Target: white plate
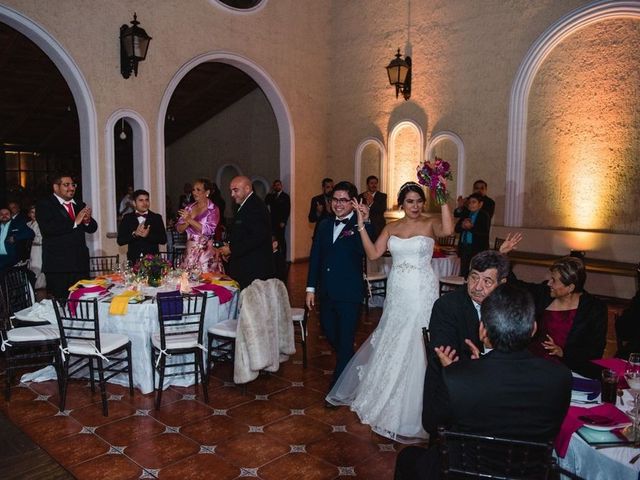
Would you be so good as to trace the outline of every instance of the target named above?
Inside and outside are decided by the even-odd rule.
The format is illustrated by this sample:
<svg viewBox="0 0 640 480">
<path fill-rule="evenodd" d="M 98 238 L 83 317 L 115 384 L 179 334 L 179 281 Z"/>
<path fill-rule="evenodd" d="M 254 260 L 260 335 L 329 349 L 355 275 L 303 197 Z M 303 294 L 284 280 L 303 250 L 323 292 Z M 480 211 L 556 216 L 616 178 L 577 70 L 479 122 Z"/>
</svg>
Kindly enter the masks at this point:
<svg viewBox="0 0 640 480">
<path fill-rule="evenodd" d="M 95 298 L 103 294 L 105 292 L 88 292 L 90 293 L 86 293 L 81 296 L 81 299 L 88 299 Z"/>
<path fill-rule="evenodd" d="M 619 423 L 621 424 L 603 426 L 601 425 L 593 425 L 586 423 L 583 425 L 586 427 L 593 430 L 600 431 L 610 431 L 612 430 L 624 428 L 629 426 L 633 424 L 630 422 L 626 422 L 624 423 Z"/>
</svg>

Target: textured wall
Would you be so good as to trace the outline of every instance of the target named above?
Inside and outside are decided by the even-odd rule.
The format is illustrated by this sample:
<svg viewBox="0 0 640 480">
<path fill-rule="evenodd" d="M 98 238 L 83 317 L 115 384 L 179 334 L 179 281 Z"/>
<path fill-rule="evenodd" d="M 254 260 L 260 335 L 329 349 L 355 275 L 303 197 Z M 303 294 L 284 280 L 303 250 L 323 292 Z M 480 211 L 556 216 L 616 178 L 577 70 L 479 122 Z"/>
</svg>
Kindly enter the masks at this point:
<svg viewBox="0 0 640 480">
<path fill-rule="evenodd" d="M 526 176 L 527 191 L 524 215 L 525 226 L 557 228 L 569 226 L 574 228 L 640 234 L 640 216 L 633 214 L 640 200 L 640 75 L 640 20 L 618 19 L 600 22 L 578 31 L 553 50 L 536 77 L 529 100 Z"/>
<path fill-rule="evenodd" d="M 251 177 L 262 176 L 270 182 L 279 176 L 279 141 L 276 120 L 270 105 L 262 91 L 258 88 L 244 97 L 167 148 L 165 155 L 167 191 L 173 192 L 174 204 L 182 190 L 182 185 L 198 177 L 206 177 L 215 182 L 218 169 L 227 164 L 236 165 L 244 174 Z M 231 215 L 231 201 L 228 191 L 230 185 L 223 180 L 219 186 L 227 202 L 227 216 Z"/>
</svg>

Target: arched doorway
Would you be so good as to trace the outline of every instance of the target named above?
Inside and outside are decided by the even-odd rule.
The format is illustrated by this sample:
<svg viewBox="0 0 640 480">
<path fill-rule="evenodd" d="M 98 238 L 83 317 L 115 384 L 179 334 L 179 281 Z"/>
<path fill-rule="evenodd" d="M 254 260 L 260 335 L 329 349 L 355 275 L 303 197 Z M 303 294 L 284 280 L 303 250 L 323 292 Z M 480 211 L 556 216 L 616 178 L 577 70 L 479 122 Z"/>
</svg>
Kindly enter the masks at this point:
<svg viewBox="0 0 640 480">
<path fill-rule="evenodd" d="M 169 109 L 172 98 L 182 79 L 198 66 L 207 63 L 220 63 L 239 70 L 249 77 L 259 88 L 260 92 L 266 99 L 273 113 L 277 130 L 278 146 L 277 150 L 279 171 L 278 175 L 291 195 L 295 196 L 295 187 L 293 167 L 293 128 L 289 111 L 280 90 L 264 69 L 253 62 L 238 55 L 227 53 L 208 53 L 199 56 L 186 63 L 174 76 L 167 87 L 160 106 L 158 122 L 158 149 L 157 182 L 161 197 L 159 201 L 164 203 L 167 174 L 166 170 L 165 133 L 165 123 L 172 120 L 173 114 Z M 291 231 L 295 228 L 294 224 L 295 220 L 293 211 L 290 222 Z M 289 252 L 294 252 L 293 238 L 289 238 L 289 243 L 292 247 Z M 237 164 L 242 167 L 238 159 L 226 162 Z M 245 169 L 245 174 L 251 175 L 255 173 Z M 212 177 L 215 172 L 209 171 L 208 176 Z M 219 185 L 222 190 L 226 187 Z"/>
</svg>

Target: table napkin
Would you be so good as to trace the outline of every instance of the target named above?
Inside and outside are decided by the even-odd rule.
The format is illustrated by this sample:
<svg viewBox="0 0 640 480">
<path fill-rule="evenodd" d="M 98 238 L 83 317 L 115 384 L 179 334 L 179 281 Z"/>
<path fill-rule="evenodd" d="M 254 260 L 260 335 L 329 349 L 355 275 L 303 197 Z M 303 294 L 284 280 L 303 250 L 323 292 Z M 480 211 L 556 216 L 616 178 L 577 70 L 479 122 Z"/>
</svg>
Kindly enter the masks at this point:
<svg viewBox="0 0 640 480">
<path fill-rule="evenodd" d="M 107 274 L 96 277 L 96 279 L 109 281 L 113 283 L 122 283 L 124 282 L 124 278 L 122 274 L 118 273 L 114 273 L 112 274 Z"/>
<path fill-rule="evenodd" d="M 94 279 L 84 279 L 78 281 L 67 290 L 74 291 L 82 287 L 82 285 L 88 285 L 106 287 L 109 285 L 109 281 L 103 278 L 98 278 Z M 87 287 L 90 288 L 92 287 Z"/>
<path fill-rule="evenodd" d="M 233 298 L 233 294 L 226 289 L 225 287 L 214 284 L 206 284 L 199 285 L 192 288 L 192 290 L 200 293 L 213 292 L 218 297 L 220 305 L 229 302 Z"/>
<path fill-rule="evenodd" d="M 131 298 L 137 296 L 139 292 L 132 290 L 124 290 L 123 292 L 117 295 L 112 298 L 109 310 L 110 315 L 126 315 L 128 309 L 128 305 Z"/>
<path fill-rule="evenodd" d="M 77 303 L 76 301 L 81 299 L 85 294 L 94 293 L 98 292 L 99 293 L 106 292 L 106 288 L 102 286 L 97 285 L 91 287 L 81 288 L 77 288 L 72 291 L 69 295 L 68 299 L 73 301 L 69 303 L 69 310 L 72 315 L 75 315 L 76 311 Z"/>
<path fill-rule="evenodd" d="M 586 378 L 572 377 L 572 390 L 574 391 L 583 392 L 587 393 L 587 399 L 592 400 L 596 398 L 600 395 L 601 391 L 601 385 L 599 380 L 590 379 Z"/>
<path fill-rule="evenodd" d="M 612 404 L 604 403 L 603 404 L 590 408 L 570 406 L 561 426 L 560 431 L 556 438 L 554 443 L 555 449 L 560 457 L 565 457 L 572 435 L 580 428 L 585 425 L 584 421 L 577 418 L 584 415 L 601 415 L 610 418 L 617 423 L 622 423 L 629 422 L 629 417 Z"/>
<path fill-rule="evenodd" d="M 220 274 L 210 272 L 206 272 L 201 274 L 201 278 L 204 282 L 221 286 L 226 287 L 239 288 L 239 284 L 234 280 L 229 277 L 225 276 L 221 276 Z"/>
</svg>

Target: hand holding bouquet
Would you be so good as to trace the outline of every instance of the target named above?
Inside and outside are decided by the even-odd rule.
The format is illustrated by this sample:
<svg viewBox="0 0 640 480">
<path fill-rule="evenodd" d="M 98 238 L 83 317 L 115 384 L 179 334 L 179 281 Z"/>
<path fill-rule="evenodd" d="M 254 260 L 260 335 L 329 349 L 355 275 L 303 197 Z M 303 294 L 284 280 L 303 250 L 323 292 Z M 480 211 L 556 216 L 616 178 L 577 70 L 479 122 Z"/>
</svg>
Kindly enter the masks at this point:
<svg viewBox="0 0 640 480">
<path fill-rule="evenodd" d="M 449 198 L 449 194 L 446 188 L 446 180 L 453 180 L 450 164 L 436 156 L 432 162 L 427 160 L 417 167 L 417 173 L 418 183 L 428 187 L 431 195 L 439 206 L 446 203 Z"/>
</svg>

